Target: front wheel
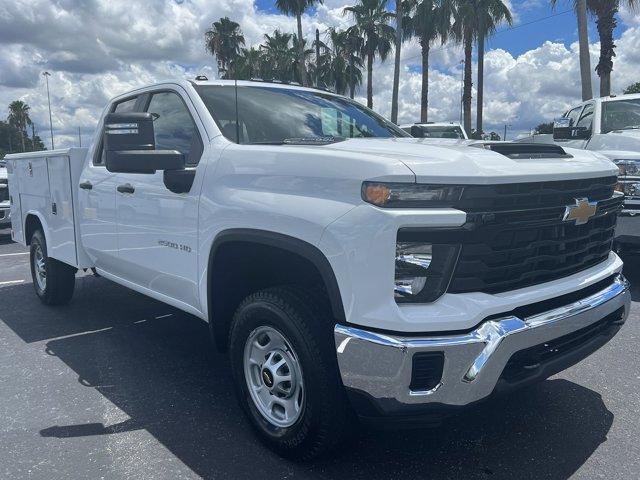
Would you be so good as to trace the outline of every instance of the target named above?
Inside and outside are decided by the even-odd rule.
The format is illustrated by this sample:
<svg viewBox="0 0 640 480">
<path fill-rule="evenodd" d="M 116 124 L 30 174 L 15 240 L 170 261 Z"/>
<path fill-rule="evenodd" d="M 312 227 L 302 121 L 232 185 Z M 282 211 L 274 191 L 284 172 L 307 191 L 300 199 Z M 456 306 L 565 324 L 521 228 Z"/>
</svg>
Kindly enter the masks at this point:
<svg viewBox="0 0 640 480">
<path fill-rule="evenodd" d="M 76 269 L 64 263 L 52 258 L 48 257 L 46 241 L 44 235 L 41 230 L 37 230 L 32 236 L 30 244 L 30 264 L 33 283 L 37 295 L 44 304 L 49 305 L 63 305 L 68 303 L 71 299 L 73 295 L 75 284 L 75 277 Z"/>
<path fill-rule="evenodd" d="M 280 287 L 265 290 L 249 296 L 240 306 L 235 315 L 230 337 L 230 355 L 237 392 L 243 409 L 262 440 L 281 455 L 296 459 L 307 459 L 315 457 L 338 445 L 348 431 L 350 416 L 347 400 L 339 378 L 333 339 L 333 325 L 325 299 L 305 290 L 292 287 Z"/>
</svg>

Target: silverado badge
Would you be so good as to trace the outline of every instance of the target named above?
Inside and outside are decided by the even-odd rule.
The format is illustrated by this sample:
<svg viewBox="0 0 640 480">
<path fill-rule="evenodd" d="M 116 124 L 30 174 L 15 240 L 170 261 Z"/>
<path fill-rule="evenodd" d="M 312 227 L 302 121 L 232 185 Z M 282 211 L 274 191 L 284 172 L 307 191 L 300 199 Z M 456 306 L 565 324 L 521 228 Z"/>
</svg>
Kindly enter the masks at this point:
<svg viewBox="0 0 640 480">
<path fill-rule="evenodd" d="M 576 203 L 577 204 L 566 206 L 563 221 L 575 221 L 575 225 L 581 225 L 585 224 L 596 214 L 598 202 L 591 202 L 586 198 L 575 199 Z"/>
</svg>

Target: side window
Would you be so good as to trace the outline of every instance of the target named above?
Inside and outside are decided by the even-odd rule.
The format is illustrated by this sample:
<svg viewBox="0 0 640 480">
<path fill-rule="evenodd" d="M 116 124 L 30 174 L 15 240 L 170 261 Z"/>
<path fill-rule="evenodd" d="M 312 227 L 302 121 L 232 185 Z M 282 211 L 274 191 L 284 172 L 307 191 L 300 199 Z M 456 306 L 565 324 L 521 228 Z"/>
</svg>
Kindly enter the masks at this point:
<svg viewBox="0 0 640 480">
<path fill-rule="evenodd" d="M 577 123 L 576 127 L 586 127 L 589 129 L 591 129 L 593 118 L 595 107 L 593 103 L 589 103 L 591 104 L 586 105 Z"/>
<path fill-rule="evenodd" d="M 113 104 L 110 110 L 111 113 L 123 113 L 130 112 L 134 111 L 138 96 L 132 98 Z M 100 144 L 98 148 L 99 153 L 95 155 L 93 164 L 97 166 L 105 166 L 105 155 L 102 143 L 102 139 L 100 139 Z"/>
<path fill-rule="evenodd" d="M 176 150 L 184 154 L 188 165 L 196 165 L 202 153 L 202 144 L 195 124 L 183 100 L 175 92 L 159 92 L 152 95 L 147 111 L 153 115 L 156 149 L 161 150 Z"/>
<path fill-rule="evenodd" d="M 579 118 L 580 118 L 580 114 L 583 108 L 583 106 L 582 106 L 575 108 L 568 112 L 566 116 L 566 118 L 570 118 L 571 120 L 571 126 L 576 126 L 577 123 Z"/>
</svg>

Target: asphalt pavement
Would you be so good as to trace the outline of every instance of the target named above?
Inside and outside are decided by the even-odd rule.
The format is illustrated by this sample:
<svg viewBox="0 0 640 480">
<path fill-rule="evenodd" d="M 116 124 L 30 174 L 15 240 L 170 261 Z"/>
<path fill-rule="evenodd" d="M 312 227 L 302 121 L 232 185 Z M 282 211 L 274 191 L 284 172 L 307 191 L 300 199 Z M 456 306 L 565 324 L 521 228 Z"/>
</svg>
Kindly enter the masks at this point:
<svg viewBox="0 0 640 480">
<path fill-rule="evenodd" d="M 33 292 L 25 248 L 11 243 L 8 230 L 0 230 L 0 478 L 5 479 L 147 479 L 213 478 L 218 479 L 560 479 L 575 478 L 640 479 L 640 288 L 634 288 L 631 316 L 617 337 L 588 359 L 549 380 L 464 413 L 435 428 L 410 431 L 360 431 L 338 454 L 310 463 L 295 464 L 275 456 L 257 441 L 234 399 L 227 358 L 210 347 L 206 325 L 194 317 L 90 274 L 78 278 L 75 297 L 69 306 L 54 308 L 42 306 Z M 640 259 L 628 261 L 624 274 L 640 287 Z"/>
</svg>

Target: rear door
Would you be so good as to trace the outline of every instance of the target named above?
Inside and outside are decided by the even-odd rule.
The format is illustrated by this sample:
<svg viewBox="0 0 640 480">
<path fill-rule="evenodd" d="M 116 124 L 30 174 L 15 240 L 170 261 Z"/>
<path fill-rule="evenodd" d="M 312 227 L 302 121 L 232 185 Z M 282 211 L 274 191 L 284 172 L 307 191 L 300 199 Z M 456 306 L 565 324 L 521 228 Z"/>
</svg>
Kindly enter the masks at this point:
<svg viewBox="0 0 640 480">
<path fill-rule="evenodd" d="M 196 182 L 187 193 L 175 193 L 166 186 L 164 172 L 158 171 L 154 174 L 118 174 L 116 200 L 118 231 L 118 249 L 121 272 L 121 277 L 139 286 L 199 309 L 197 282 L 198 198 Z M 177 150 L 185 155 L 188 167 L 195 170 L 203 154 L 204 127 L 196 120 L 195 110 L 183 90 L 177 89 L 150 91 L 143 110 L 153 114 L 156 149 Z"/>
</svg>

